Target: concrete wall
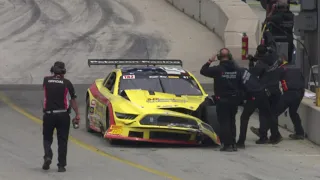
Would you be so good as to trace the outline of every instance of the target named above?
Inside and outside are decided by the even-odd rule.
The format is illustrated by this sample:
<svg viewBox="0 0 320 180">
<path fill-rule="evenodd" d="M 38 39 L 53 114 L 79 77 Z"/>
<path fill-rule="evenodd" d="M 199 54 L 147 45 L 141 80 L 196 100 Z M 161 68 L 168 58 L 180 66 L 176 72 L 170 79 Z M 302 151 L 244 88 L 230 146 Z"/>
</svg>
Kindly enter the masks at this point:
<svg viewBox="0 0 320 180">
<path fill-rule="evenodd" d="M 211 30 L 222 39 L 225 44 L 225 46 L 231 50 L 235 59 L 241 60 L 241 41 L 242 33 L 246 32 L 249 37 L 249 53 L 254 54 L 256 48 L 259 41 L 260 31 L 260 25 L 259 18 L 254 13 L 248 5 L 240 0 L 165 0 L 178 9 L 205 26 Z M 320 107 L 316 107 L 313 100 L 306 98 L 304 98 L 300 106 L 299 111 L 305 131 L 309 140 L 319 145 L 320 145 Z M 279 125 L 293 132 L 294 131 L 288 110 L 279 117 Z"/>
<path fill-rule="evenodd" d="M 194 19 L 207 27 L 220 37 L 224 43 L 226 47 L 230 49 L 233 55 L 236 60 L 241 60 L 241 50 L 242 42 L 241 44 L 242 33 L 246 32 L 249 38 L 249 53 L 254 54 L 259 40 L 260 30 L 260 24 L 259 19 L 255 13 L 251 9 L 248 5 L 240 0 L 165 0 L 178 9 Z"/>
<path fill-rule="evenodd" d="M 299 108 L 299 113 L 302 120 L 302 124 L 308 139 L 318 145 L 320 145 L 320 107 L 315 106 L 314 99 L 304 98 Z M 288 110 L 282 114 L 279 118 L 279 125 L 289 130 L 290 131 L 294 132 L 294 130 L 292 122 L 289 115 L 289 111 Z"/>
</svg>

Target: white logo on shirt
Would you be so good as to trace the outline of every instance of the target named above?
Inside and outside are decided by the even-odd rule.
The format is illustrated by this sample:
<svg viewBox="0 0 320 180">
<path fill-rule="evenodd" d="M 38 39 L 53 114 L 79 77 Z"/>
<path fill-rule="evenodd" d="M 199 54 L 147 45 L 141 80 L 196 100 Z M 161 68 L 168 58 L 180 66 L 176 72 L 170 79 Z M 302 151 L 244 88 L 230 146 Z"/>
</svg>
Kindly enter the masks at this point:
<svg viewBox="0 0 320 180">
<path fill-rule="evenodd" d="M 48 83 L 58 83 L 63 84 L 63 80 L 48 80 Z"/>
</svg>

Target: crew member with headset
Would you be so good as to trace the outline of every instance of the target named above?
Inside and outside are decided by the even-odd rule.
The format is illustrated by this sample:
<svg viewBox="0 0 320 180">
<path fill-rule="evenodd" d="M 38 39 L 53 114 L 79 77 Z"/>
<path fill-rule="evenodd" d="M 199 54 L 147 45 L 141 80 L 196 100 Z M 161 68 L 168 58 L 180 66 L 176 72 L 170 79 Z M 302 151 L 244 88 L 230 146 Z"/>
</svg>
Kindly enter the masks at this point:
<svg viewBox="0 0 320 180">
<path fill-rule="evenodd" d="M 298 111 L 299 106 L 303 98 L 305 90 L 304 86 L 305 80 L 303 75 L 300 69 L 297 67 L 293 65 L 289 65 L 286 59 L 286 55 L 281 55 L 282 64 L 281 64 L 279 68 L 281 68 L 285 71 L 285 75 L 281 82 L 283 93 L 277 105 L 277 117 L 281 115 L 285 110 L 289 108 L 289 115 L 293 123 L 295 131 L 295 133 L 289 135 L 290 138 L 295 140 L 304 139 L 304 130 L 302 126 L 301 119 L 297 111 Z"/>
<path fill-rule="evenodd" d="M 269 102 L 271 107 L 271 116 L 268 120 L 266 116 L 262 116 L 259 112 L 260 128 L 258 129 L 251 127 L 251 131 L 256 134 L 261 138 L 255 142 L 258 144 L 265 144 L 270 143 L 275 144 L 279 143 L 282 139 L 282 137 L 279 131 L 278 126 L 276 115 L 276 106 L 278 103 L 282 94 L 279 84 L 280 80 L 284 77 L 284 73 L 282 69 L 278 68 L 279 64 L 277 49 L 273 37 L 271 33 L 267 31 L 263 35 L 265 40 L 265 44 L 259 45 L 257 48 L 257 53 L 255 57 L 250 55 L 249 58 L 250 61 L 256 61 L 255 66 L 249 68 L 251 74 L 252 74 L 259 78 L 260 82 L 265 89 L 266 93 L 267 93 Z M 267 135 L 268 127 L 270 127 L 271 132 L 271 136 L 269 140 Z"/>
<path fill-rule="evenodd" d="M 293 34 L 294 22 L 294 14 L 290 11 L 288 3 L 285 1 L 278 1 L 277 3 L 273 4 L 269 14 L 266 18 L 266 27 L 275 38 L 273 39 L 277 42 L 287 42 L 288 44 L 288 62 L 291 63 L 292 61 L 292 57 L 294 49 L 294 44 L 293 42 L 294 38 Z"/>
<path fill-rule="evenodd" d="M 238 71 L 237 66 L 234 62 L 231 54 L 228 48 L 222 48 L 217 54 L 210 58 L 208 62 L 203 65 L 199 73 L 204 76 L 214 78 L 214 96 L 216 104 L 216 111 L 218 120 L 220 124 L 220 136 L 221 142 L 224 146 L 219 151 L 237 151 L 235 138 L 236 136 L 236 129 L 235 118 L 237 111 L 239 105 L 241 100 L 241 77 Z M 217 57 L 220 61 L 219 65 L 214 66 L 210 67 L 210 64 L 216 60 Z"/>
<path fill-rule="evenodd" d="M 41 169 L 48 170 L 52 161 L 53 153 L 51 147 L 53 141 L 53 137 L 54 129 L 58 130 L 57 131 L 58 149 L 58 172 L 66 172 L 65 166 L 67 165 L 67 152 L 68 140 L 70 125 L 70 106 L 72 107 L 76 114 L 74 121 L 78 124 L 80 120 L 80 116 L 76 99 L 76 94 L 72 83 L 68 79 L 64 78 L 66 72 L 65 65 L 62 61 L 58 61 L 54 63 L 51 69 L 52 76 L 45 77 L 43 81 L 44 96 L 43 113 L 44 111 L 43 120 L 43 135 L 44 157 L 44 163 Z M 71 101 L 69 103 L 69 97 L 71 97 Z"/>
</svg>

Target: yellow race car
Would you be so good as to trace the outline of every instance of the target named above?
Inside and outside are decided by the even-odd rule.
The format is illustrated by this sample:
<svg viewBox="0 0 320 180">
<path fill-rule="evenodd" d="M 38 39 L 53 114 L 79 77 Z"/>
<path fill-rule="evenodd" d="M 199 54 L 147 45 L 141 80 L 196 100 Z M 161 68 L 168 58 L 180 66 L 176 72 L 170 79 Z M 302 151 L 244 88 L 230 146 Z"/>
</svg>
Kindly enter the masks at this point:
<svg viewBox="0 0 320 180">
<path fill-rule="evenodd" d="M 202 87 L 193 75 L 189 72 L 183 69 L 181 60 L 126 60 L 88 59 L 89 68 L 92 65 L 114 65 L 117 67 L 104 78 L 96 80 L 87 91 L 86 96 L 86 128 L 88 132 L 99 132 L 112 143 L 119 140 L 177 144 L 195 144 L 212 143 L 220 145 L 219 137 L 215 131 L 218 127 L 213 127 L 199 119 L 196 114 L 197 107 L 205 100 L 207 96 Z M 216 121 L 216 117 L 207 117 L 212 121 Z M 124 67 L 118 68 L 119 65 L 129 67 Z M 174 65 L 180 67 L 168 67 Z"/>
</svg>

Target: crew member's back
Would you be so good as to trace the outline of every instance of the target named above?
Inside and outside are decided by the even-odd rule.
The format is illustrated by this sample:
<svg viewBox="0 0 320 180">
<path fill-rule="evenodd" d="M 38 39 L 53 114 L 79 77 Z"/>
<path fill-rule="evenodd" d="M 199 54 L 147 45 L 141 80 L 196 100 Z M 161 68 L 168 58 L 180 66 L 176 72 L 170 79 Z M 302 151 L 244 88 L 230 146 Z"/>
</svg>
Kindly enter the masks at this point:
<svg viewBox="0 0 320 180">
<path fill-rule="evenodd" d="M 69 102 L 70 98 L 70 94 L 74 94 L 74 89 L 69 80 L 67 79 L 54 76 L 50 76 L 45 78 L 44 79 L 43 86 L 45 93 L 44 107 L 44 111 L 53 110 L 69 110 L 70 104 Z"/>
</svg>

